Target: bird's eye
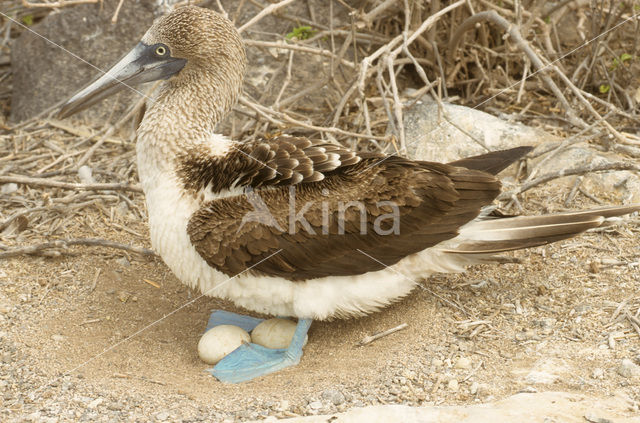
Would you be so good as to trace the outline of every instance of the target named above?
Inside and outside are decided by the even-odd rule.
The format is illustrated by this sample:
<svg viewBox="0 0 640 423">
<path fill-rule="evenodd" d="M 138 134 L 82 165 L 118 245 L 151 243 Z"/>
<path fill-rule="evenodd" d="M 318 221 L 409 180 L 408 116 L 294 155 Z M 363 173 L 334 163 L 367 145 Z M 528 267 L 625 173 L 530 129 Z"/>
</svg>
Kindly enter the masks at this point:
<svg viewBox="0 0 640 423">
<path fill-rule="evenodd" d="M 158 56 L 163 56 L 167 54 L 167 49 L 165 46 L 159 45 L 161 46 L 157 46 L 155 50 L 155 54 Z"/>
</svg>

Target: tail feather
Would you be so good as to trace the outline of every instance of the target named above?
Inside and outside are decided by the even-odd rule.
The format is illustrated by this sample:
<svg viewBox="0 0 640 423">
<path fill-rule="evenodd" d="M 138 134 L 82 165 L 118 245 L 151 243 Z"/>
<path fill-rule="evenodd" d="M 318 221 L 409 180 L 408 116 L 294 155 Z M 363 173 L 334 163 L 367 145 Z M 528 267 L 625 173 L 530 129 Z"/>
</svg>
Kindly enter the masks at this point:
<svg viewBox="0 0 640 423">
<path fill-rule="evenodd" d="M 491 174 L 496 175 L 513 163 L 531 151 L 534 147 L 526 146 L 504 150 L 496 151 L 455 161 L 447 164 L 454 166 L 483 171 Z"/>
<path fill-rule="evenodd" d="M 581 211 L 560 213 L 551 215 L 507 217 L 473 221 L 462 228 L 459 235 L 443 251 L 448 253 L 461 254 L 491 254 L 543 245 L 569 238 L 590 229 L 600 227 L 611 218 L 635 212 L 640 210 L 640 205 L 610 207 Z"/>
</svg>

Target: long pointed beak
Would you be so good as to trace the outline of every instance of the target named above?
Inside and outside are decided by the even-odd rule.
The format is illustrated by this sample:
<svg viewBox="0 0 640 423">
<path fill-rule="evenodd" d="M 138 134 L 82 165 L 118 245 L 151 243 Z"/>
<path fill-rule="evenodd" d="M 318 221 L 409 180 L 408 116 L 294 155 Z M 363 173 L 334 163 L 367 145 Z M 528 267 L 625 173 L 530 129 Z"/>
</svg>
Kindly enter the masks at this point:
<svg viewBox="0 0 640 423">
<path fill-rule="evenodd" d="M 163 58 L 156 57 L 153 52 L 154 46 L 148 46 L 141 42 L 106 73 L 76 94 L 63 105 L 57 116 L 62 119 L 85 109 L 110 96 L 126 88 L 132 89 L 135 85 L 162 79 L 167 79 L 181 70 L 186 63 L 185 59 L 169 57 Z"/>
</svg>

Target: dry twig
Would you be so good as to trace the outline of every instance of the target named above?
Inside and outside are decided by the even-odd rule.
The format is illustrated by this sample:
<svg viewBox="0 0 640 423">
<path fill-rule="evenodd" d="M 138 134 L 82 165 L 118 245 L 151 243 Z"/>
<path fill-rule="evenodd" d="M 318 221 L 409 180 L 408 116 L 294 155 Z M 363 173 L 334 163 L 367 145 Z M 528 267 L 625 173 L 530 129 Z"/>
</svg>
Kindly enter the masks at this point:
<svg viewBox="0 0 640 423">
<path fill-rule="evenodd" d="M 47 178 L 35 178 L 23 176 L 0 176 L 0 183 L 12 183 L 43 187 L 51 187 L 74 190 L 92 190 L 96 191 L 113 190 L 137 192 L 142 192 L 142 189 L 138 185 L 134 186 L 123 183 L 96 183 L 92 184 L 70 183 L 46 179 Z"/>
<path fill-rule="evenodd" d="M 33 3 L 26 0 L 22 0 L 22 6 L 29 8 L 53 8 L 51 9 L 59 8 L 81 4 L 93 4 L 97 3 L 103 0 L 62 0 L 54 2 Z"/>
<path fill-rule="evenodd" d="M 393 328 L 368 336 L 364 337 L 358 344 L 358 346 L 363 346 L 375 341 L 376 340 L 394 333 L 398 331 L 402 330 L 408 327 L 408 323 L 404 323 Z"/>
<path fill-rule="evenodd" d="M 0 259 L 4 259 L 24 255 L 37 255 L 41 254 L 55 256 L 61 255 L 60 250 L 66 250 L 70 246 L 88 246 L 113 248 L 148 256 L 157 256 L 154 252 L 146 248 L 136 246 L 132 246 L 116 242 L 103 239 L 91 238 L 85 239 L 62 239 L 24 247 L 19 247 L 5 250 L 0 252 Z"/>
</svg>

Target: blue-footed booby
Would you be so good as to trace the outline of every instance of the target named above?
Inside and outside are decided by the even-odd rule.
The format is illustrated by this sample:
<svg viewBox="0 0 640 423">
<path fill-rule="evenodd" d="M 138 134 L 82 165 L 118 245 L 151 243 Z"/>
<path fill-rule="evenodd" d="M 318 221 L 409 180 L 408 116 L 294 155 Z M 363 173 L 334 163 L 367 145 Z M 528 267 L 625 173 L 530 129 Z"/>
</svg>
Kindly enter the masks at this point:
<svg viewBox="0 0 640 423">
<path fill-rule="evenodd" d="M 313 319 L 345 318 L 371 313 L 410 293 L 420 279 L 437 272 L 462 272 L 467 265 L 490 261 L 494 253 L 547 244 L 599 226 L 608 218 L 637 211 L 640 205 L 529 217 L 509 217 L 481 214 L 481 208 L 491 204 L 500 192 L 501 184 L 495 175 L 531 150 L 524 146 L 443 164 L 355 151 L 326 141 L 286 136 L 241 143 L 215 133 L 215 126 L 231 109 L 240 94 L 247 59 L 242 39 L 231 22 L 211 10 L 187 5 L 157 19 L 138 44 L 107 73 L 71 98 L 62 108 L 59 116 L 66 117 L 126 87 L 155 80 L 164 80 L 147 103 L 146 111 L 137 131 L 137 166 L 148 209 L 151 245 L 182 282 L 210 296 L 224 298 L 254 312 L 300 319 L 290 347 L 276 350 L 246 343 L 219 362 L 211 372 L 222 381 L 241 382 L 300 362 L 305 335 Z"/>
</svg>

